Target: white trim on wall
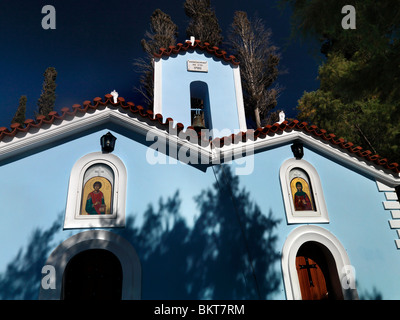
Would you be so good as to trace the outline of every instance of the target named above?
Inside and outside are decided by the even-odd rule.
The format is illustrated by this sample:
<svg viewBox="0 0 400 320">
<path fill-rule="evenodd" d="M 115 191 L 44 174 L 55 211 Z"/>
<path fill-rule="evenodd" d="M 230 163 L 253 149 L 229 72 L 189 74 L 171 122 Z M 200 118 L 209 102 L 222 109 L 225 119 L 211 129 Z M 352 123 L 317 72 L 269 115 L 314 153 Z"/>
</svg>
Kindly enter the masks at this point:
<svg viewBox="0 0 400 320">
<path fill-rule="evenodd" d="M 329 218 L 321 183 L 317 170 L 308 162 L 302 159 L 293 159 L 285 160 L 280 169 L 280 179 L 286 214 L 288 224 L 299 223 L 329 223 Z M 315 210 L 309 211 L 296 211 L 294 207 L 292 191 L 290 185 L 290 171 L 298 168 L 306 172 L 310 180 L 315 207 Z"/>
<path fill-rule="evenodd" d="M 247 131 L 247 127 L 245 115 L 244 104 L 242 87 L 241 80 L 240 71 L 240 67 L 238 66 L 234 66 L 233 69 L 234 84 L 235 86 L 236 102 L 238 115 L 238 119 L 240 131 L 245 132 Z"/>
<path fill-rule="evenodd" d="M 60 300 L 62 293 L 62 284 L 64 271 L 70 259 L 80 252 L 91 249 L 104 249 L 113 253 L 119 260 L 121 264 L 123 276 L 122 295 L 122 300 L 137 300 L 141 298 L 141 266 L 139 258 L 133 246 L 126 240 L 120 236 L 112 232 L 103 230 L 89 230 L 75 235 L 61 243 L 50 255 L 45 265 L 54 267 L 55 277 L 55 288 L 44 289 L 41 285 L 39 296 L 39 300 Z"/>
<path fill-rule="evenodd" d="M 390 211 L 392 219 L 388 221 L 390 229 L 397 229 L 397 232 L 399 239 L 395 239 L 395 244 L 397 249 L 400 249 L 400 203 L 397 196 L 395 189 L 383 183 L 376 181 L 377 187 L 379 192 L 384 192 L 385 197 L 386 201 L 382 201 L 382 203 L 384 210 Z"/>
<path fill-rule="evenodd" d="M 100 125 L 114 124 L 145 137 L 150 132 L 153 137 L 157 136 L 161 139 L 171 141 L 179 146 L 184 145 L 203 154 L 210 159 L 209 165 L 220 159 L 223 162 L 225 153 L 230 157 L 235 154 L 235 159 L 243 158 L 243 147 L 251 151 L 251 155 L 259 152 L 291 143 L 296 140 L 300 140 L 306 146 L 311 147 L 325 155 L 342 164 L 369 176 L 391 187 L 400 186 L 400 174 L 385 172 L 381 166 L 369 163 L 346 152 L 341 149 L 305 133 L 294 130 L 260 138 L 254 141 L 249 140 L 243 143 L 224 145 L 217 156 L 212 153 L 209 147 L 201 147 L 192 143 L 184 144 L 185 140 L 156 127 L 129 115 L 122 110 L 117 110 L 104 106 L 92 112 L 77 116 L 69 120 L 56 121 L 53 125 L 43 125 L 40 129 L 25 133 L 19 133 L 14 137 L 4 137 L 0 142 L 0 161 L 6 161 L 14 156 L 28 155 L 37 149 L 52 145 L 64 139 Z"/>
<path fill-rule="evenodd" d="M 341 284 L 345 283 L 349 284 L 349 288 L 341 288 L 345 299 L 358 299 L 357 289 L 355 287 L 355 275 L 349 275 L 349 270 L 351 270 L 351 266 L 349 258 L 345 249 L 338 239 L 330 232 L 322 227 L 311 225 L 307 225 L 305 226 L 301 226 L 295 229 L 290 233 L 285 242 L 282 251 L 282 255 L 281 262 L 286 296 L 288 300 L 300 300 L 302 299 L 296 264 L 296 256 L 299 249 L 303 244 L 310 241 L 317 242 L 327 248 L 332 255 L 335 261 L 338 274 Z"/>
<path fill-rule="evenodd" d="M 125 224 L 125 211 L 126 195 L 127 173 L 125 165 L 118 157 L 113 154 L 99 152 L 95 152 L 84 156 L 75 163 L 71 171 L 69 183 L 66 209 L 64 223 L 64 229 L 79 228 L 102 227 L 123 227 Z M 97 164 L 105 164 L 113 171 L 114 179 L 112 205 L 112 214 L 108 215 L 80 215 L 84 182 L 84 175 L 88 168 Z"/>
<path fill-rule="evenodd" d="M 154 89 L 153 108 L 154 116 L 158 114 L 162 114 L 162 59 L 158 58 L 154 58 L 156 59 L 153 59 L 154 71 Z"/>
</svg>

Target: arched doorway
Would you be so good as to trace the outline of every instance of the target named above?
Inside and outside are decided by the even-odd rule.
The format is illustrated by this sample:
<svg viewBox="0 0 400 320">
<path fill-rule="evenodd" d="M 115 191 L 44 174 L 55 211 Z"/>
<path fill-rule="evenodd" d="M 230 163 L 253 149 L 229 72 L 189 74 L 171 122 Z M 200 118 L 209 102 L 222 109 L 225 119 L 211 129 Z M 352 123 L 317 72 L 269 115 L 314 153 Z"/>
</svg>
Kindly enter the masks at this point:
<svg viewBox="0 0 400 320">
<path fill-rule="evenodd" d="M 327 248 L 316 242 L 310 241 L 303 244 L 299 249 L 296 256 L 296 266 L 302 298 L 304 300 L 323 300 L 327 299 L 332 300 L 343 300 L 343 295 L 340 282 L 338 275 L 335 261 L 332 255 Z"/>
<path fill-rule="evenodd" d="M 39 300 L 58 300 L 64 298 L 63 292 L 64 290 L 64 277 L 67 266 L 74 258 L 80 259 L 79 253 L 83 254 L 93 252 L 98 249 L 104 251 L 99 251 L 100 255 L 104 254 L 112 257 L 111 260 L 115 260 L 114 257 L 118 260 L 122 269 L 122 287 L 121 300 L 137 300 L 141 298 L 141 266 L 139 258 L 135 250 L 127 240 L 120 236 L 112 232 L 104 230 L 87 230 L 76 234 L 59 244 L 56 249 L 52 252 L 47 260 L 45 265 L 53 267 L 54 271 L 54 279 L 55 289 L 47 289 L 40 285 Z"/>
<path fill-rule="evenodd" d="M 89 249 L 81 252 L 75 255 L 68 263 L 64 271 L 63 280 L 62 299 L 69 300 L 120 300 L 122 295 L 122 270 L 121 263 L 115 255 L 109 251 L 104 249 Z"/>
<path fill-rule="evenodd" d="M 328 277 L 327 287 L 328 297 L 333 299 L 358 300 L 355 277 L 355 270 L 349 273 L 352 266 L 346 251 L 338 239 L 329 231 L 322 227 L 311 225 L 305 225 L 296 228 L 289 234 L 282 248 L 282 270 L 286 296 L 290 300 L 302 300 L 303 296 L 297 266 L 299 264 L 304 266 L 303 269 L 309 282 L 307 269 L 313 272 L 312 264 L 320 264 L 319 268 L 324 275 L 326 281 L 326 277 Z M 300 262 L 295 261 L 303 254 L 304 260 Z M 312 267 L 307 267 L 306 256 L 308 259 L 308 265 Z M 330 292 L 333 294 L 329 297 Z"/>
</svg>

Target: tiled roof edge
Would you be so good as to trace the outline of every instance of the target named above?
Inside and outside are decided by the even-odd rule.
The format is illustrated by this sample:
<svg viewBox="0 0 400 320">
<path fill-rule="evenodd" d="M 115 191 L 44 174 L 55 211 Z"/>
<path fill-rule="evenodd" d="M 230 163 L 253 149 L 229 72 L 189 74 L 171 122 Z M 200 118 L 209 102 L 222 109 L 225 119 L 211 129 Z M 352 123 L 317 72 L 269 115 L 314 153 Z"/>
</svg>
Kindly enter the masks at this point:
<svg viewBox="0 0 400 320">
<path fill-rule="evenodd" d="M 164 56 L 169 57 L 169 56 L 178 54 L 181 52 L 186 52 L 189 50 L 194 50 L 198 49 L 199 50 L 204 51 L 215 56 L 220 59 L 224 60 L 226 62 L 230 63 L 235 66 L 240 64 L 236 57 L 232 55 L 227 56 L 227 52 L 221 49 L 216 46 L 212 46 L 206 42 L 203 43 L 199 40 L 195 40 L 194 44 L 187 40 L 184 44 L 180 43 L 174 46 L 170 46 L 167 48 L 160 48 L 158 52 L 154 53 L 155 58 L 160 58 Z"/>
<path fill-rule="evenodd" d="M 175 121 L 171 118 L 164 119 L 160 113 L 154 116 L 153 112 L 131 102 L 126 102 L 124 98 L 118 97 L 116 104 L 111 94 L 106 94 L 104 100 L 99 97 L 94 98 L 93 101 L 84 101 L 82 105 L 76 104 L 69 108 L 62 108 L 60 113 L 53 111 L 46 116 L 40 115 L 35 119 L 26 119 L 23 124 L 13 123 L 10 128 L 0 127 L 0 142 L 6 137 L 10 137 L 11 139 L 21 132 L 28 132 L 32 129 L 40 128 L 45 125 L 49 125 L 84 114 L 90 111 L 103 107 L 120 108 L 130 113 L 140 120 L 158 128 L 166 131 L 171 134 L 178 134 L 181 132 L 187 132 L 191 135 L 194 133 L 198 138 L 198 142 L 202 146 L 209 146 L 207 145 L 222 147 L 239 141 L 243 142 L 260 139 L 278 134 L 295 130 L 308 134 L 350 154 L 355 156 L 362 160 L 370 162 L 394 173 L 400 173 L 400 167 L 398 163 L 390 163 L 387 159 L 380 156 L 344 140 L 314 125 L 310 125 L 306 122 L 301 122 L 297 120 L 290 121 L 285 121 L 280 124 L 277 123 L 253 130 L 249 130 L 225 137 L 220 137 L 209 141 L 201 134 L 193 130 L 193 127 L 189 126 L 186 129 L 182 123 L 177 123 L 174 128 L 171 124 Z M 190 142 L 194 142 L 191 138 Z"/>
</svg>

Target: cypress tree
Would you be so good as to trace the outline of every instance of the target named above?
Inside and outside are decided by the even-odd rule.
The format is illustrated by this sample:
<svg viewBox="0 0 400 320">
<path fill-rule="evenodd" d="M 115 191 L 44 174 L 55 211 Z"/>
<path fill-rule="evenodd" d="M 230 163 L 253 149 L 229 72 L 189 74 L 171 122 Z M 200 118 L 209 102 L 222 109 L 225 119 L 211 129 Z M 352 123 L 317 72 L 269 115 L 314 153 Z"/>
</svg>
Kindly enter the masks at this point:
<svg viewBox="0 0 400 320">
<path fill-rule="evenodd" d="M 148 54 L 152 56 L 156 52 L 162 47 L 167 48 L 172 45 L 175 45 L 178 34 L 178 29 L 177 25 L 173 22 L 170 16 L 159 9 L 156 9 L 153 13 L 150 19 L 150 31 L 146 31 L 145 36 L 146 39 L 142 39 L 141 42 L 143 50 Z"/>
<path fill-rule="evenodd" d="M 223 40 L 222 33 L 219 23 L 214 10 L 211 6 L 210 0 L 185 0 L 184 7 L 185 13 L 190 19 L 189 24 L 186 31 L 188 39 L 191 36 L 193 36 L 197 39 L 203 42 L 208 42 L 212 46 L 220 46 Z"/>
<path fill-rule="evenodd" d="M 55 80 L 56 82 L 57 72 L 54 67 L 48 67 L 44 73 L 44 79 L 41 96 L 39 98 L 37 103 L 38 109 L 37 115 L 43 115 L 47 116 L 49 112 L 53 111 L 54 109 L 56 97 L 55 91 L 57 86 Z"/>
<path fill-rule="evenodd" d="M 25 120 L 26 114 L 26 109 L 27 97 L 24 95 L 22 95 L 19 100 L 19 104 L 16 112 L 10 124 L 17 123 L 23 124 Z"/>
<path fill-rule="evenodd" d="M 154 69 L 152 61 L 155 53 L 161 48 L 167 48 L 176 44 L 178 33 L 178 27 L 172 20 L 170 16 L 159 9 L 156 9 L 150 18 L 150 31 L 145 31 L 145 38 L 141 40 L 142 47 L 146 54 L 145 58 L 135 59 L 133 64 L 137 71 L 137 72 L 141 74 L 140 79 L 140 86 L 135 88 L 143 97 L 148 107 L 152 109 L 154 94 L 154 81 L 153 77 Z"/>
</svg>

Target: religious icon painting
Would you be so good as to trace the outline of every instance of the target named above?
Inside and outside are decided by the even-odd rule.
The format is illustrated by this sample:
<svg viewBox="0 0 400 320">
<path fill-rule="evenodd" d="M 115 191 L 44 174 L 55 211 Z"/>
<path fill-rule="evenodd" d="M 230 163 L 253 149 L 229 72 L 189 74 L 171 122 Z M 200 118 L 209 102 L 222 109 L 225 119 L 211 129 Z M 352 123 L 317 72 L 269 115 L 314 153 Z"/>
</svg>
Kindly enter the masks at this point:
<svg viewBox="0 0 400 320">
<path fill-rule="evenodd" d="M 89 168 L 85 174 L 83 190 L 82 195 L 80 215 L 108 215 L 112 214 L 112 193 L 113 195 L 112 170 L 105 165 L 97 165 Z"/>
<path fill-rule="evenodd" d="M 126 168 L 121 159 L 110 153 L 98 152 L 94 152 L 86 155 L 77 160 L 72 169 L 70 176 L 64 222 L 64 229 L 89 228 L 121 227 L 125 226 L 125 216 L 127 173 Z"/>
<path fill-rule="evenodd" d="M 311 187 L 308 176 L 303 170 L 295 168 L 289 173 L 292 177 L 290 184 L 291 192 L 292 194 L 294 207 L 295 211 L 315 211 L 315 207 L 313 199 Z"/>
<path fill-rule="evenodd" d="M 84 187 L 82 201 L 81 211 L 81 215 L 111 214 L 111 201 L 112 189 L 111 182 L 107 179 L 103 177 L 93 177 L 87 181 Z"/>
<path fill-rule="evenodd" d="M 280 179 L 286 215 L 288 224 L 303 223 L 329 223 L 329 219 L 320 178 L 317 171 L 312 164 L 302 159 L 293 158 L 285 161 L 280 168 Z"/>
</svg>

